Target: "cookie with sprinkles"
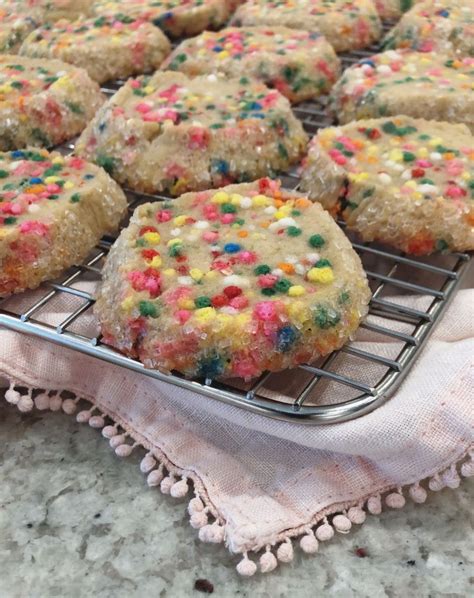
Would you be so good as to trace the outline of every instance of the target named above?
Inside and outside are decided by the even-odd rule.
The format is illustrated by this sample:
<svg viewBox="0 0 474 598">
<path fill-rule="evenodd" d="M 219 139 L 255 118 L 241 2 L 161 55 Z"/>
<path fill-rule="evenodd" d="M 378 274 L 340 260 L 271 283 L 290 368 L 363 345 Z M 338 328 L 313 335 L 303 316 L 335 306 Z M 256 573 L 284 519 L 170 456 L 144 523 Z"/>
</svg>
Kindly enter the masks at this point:
<svg viewBox="0 0 474 598">
<path fill-rule="evenodd" d="M 23 43 L 20 51 L 21 55 L 37 58 L 55 58 L 85 69 L 92 79 L 100 83 L 115 79 L 126 79 L 131 76 L 155 71 L 171 50 L 170 43 L 161 30 L 150 23 L 122 15 L 113 18 L 101 17 L 89 19 L 81 19 L 74 21 L 62 20 L 52 25 L 47 24 L 31 33 Z"/>
<path fill-rule="evenodd" d="M 304 160 L 301 188 L 335 215 L 340 214 L 350 229 L 357 231 L 365 241 L 380 241 L 410 254 L 421 255 L 440 250 L 462 251 L 474 249 L 474 138 L 465 125 L 436 122 L 400 116 L 396 117 L 360 121 L 320 130 L 311 142 L 308 157 Z"/>
<path fill-rule="evenodd" d="M 103 106 L 78 140 L 75 150 L 78 154 L 106 168 L 117 181 L 134 190 L 146 192 L 167 192 L 177 196 L 184 192 L 222 186 L 230 183 L 253 180 L 277 171 L 283 171 L 302 157 L 306 147 L 307 137 L 299 120 L 293 115 L 289 102 L 279 92 L 248 78 L 221 80 L 214 75 L 189 78 L 178 72 L 158 72 L 153 75 L 130 80 Z"/>
<path fill-rule="evenodd" d="M 380 38 L 382 30 L 380 20 L 372 0 L 300 0 L 296 3 L 291 0 L 249 0 L 238 8 L 232 20 L 232 24 L 243 26 L 263 25 L 268 27 L 281 26 L 298 29 L 320 32 L 338 53 L 369 46 Z"/>
<path fill-rule="evenodd" d="M 389 51 L 372 56 L 345 70 L 341 78 L 333 89 L 331 96 L 331 110 L 340 123 L 347 123 L 353 120 L 403 114 L 421 118 L 450 122 L 465 123 L 474 133 L 474 57 L 455 58 L 434 53 L 421 53 L 408 50 Z"/>
<path fill-rule="evenodd" d="M 110 17 L 121 14 L 149 21 L 171 36 L 176 37 L 196 35 L 207 29 L 217 29 L 225 23 L 229 16 L 234 3 L 229 0 L 117 0 L 95 0 L 93 7 L 94 15 Z"/>
<path fill-rule="evenodd" d="M 114 232 L 126 211 L 126 198 L 119 186 L 101 169 L 77 157 L 63 157 L 59 153 L 30 149 L 0 153 L 0 297 L 38 287 L 41 282 L 59 276 L 64 269 L 81 262 L 104 234 Z"/>
<path fill-rule="evenodd" d="M 296 193 L 282 190 L 278 182 L 263 179 L 256 182 L 183 195 L 177 200 L 140 206 L 110 252 L 103 273 L 103 283 L 98 293 L 95 309 L 106 342 L 126 353 L 138 357 L 147 367 L 167 371 L 176 370 L 188 377 L 235 377 L 250 379 L 267 370 L 275 371 L 313 360 L 342 346 L 355 330 L 366 313 L 370 292 L 359 258 L 343 233 L 321 206 Z"/>
<path fill-rule="evenodd" d="M 37 59 L 8 55 L 0 55 L 0 151 L 18 149 L 29 145 L 50 147 L 72 138 L 82 131 L 105 99 L 97 83 L 92 81 L 84 70 L 73 67 L 57 60 Z"/>
<path fill-rule="evenodd" d="M 39 23 L 54 22 L 63 18 L 73 20 L 91 13 L 91 7 L 94 0 L 0 0 L 0 9 L 5 9 L 20 14 L 27 15 L 33 18 Z"/>
<path fill-rule="evenodd" d="M 281 27 L 245 27 L 241 28 L 228 28 L 218 32 L 204 32 L 198 37 L 183 41 L 162 65 L 162 69 L 180 71 L 192 76 L 218 72 L 230 77 L 250 76 L 277 90 L 294 103 L 314 98 L 329 91 L 340 73 L 340 62 L 330 44 L 320 34 Z"/>
<path fill-rule="evenodd" d="M 30 16 L 13 13 L 8 9 L 4 8 L 0 5 L 0 54 L 15 54 L 19 49 L 22 42 L 29 33 L 37 26 L 35 21 Z"/>
<path fill-rule="evenodd" d="M 409 48 L 424 52 L 438 51 L 444 53 L 448 52 L 463 56 L 474 56 L 474 4 L 472 0 L 426 0 L 413 6 L 411 10 L 404 14 L 400 21 L 387 35 L 384 41 L 384 45 L 386 49 L 403 48 Z"/>
</svg>

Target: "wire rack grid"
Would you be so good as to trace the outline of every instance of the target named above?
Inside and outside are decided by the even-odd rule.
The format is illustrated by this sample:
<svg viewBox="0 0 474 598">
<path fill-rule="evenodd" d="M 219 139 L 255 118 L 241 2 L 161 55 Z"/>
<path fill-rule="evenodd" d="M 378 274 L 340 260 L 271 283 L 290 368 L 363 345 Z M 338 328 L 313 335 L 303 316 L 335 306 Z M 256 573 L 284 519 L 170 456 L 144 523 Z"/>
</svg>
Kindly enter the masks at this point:
<svg viewBox="0 0 474 598">
<path fill-rule="evenodd" d="M 375 244 L 361 243 L 348 232 L 354 248 L 360 256 L 369 279 L 373 294 L 367 319 L 362 324 L 354 339 L 339 350 L 312 364 L 305 364 L 283 373 L 267 373 L 247 384 L 237 380 L 188 380 L 175 373 L 170 374 L 147 369 L 138 361 L 125 356 L 102 343 L 97 326 L 92 326 L 93 288 L 100 280 L 102 266 L 114 239 L 109 237 L 103 239 L 83 264 L 72 268 L 58 281 L 44 283 L 38 291 L 20 296 L 21 300 L 10 298 L 0 301 L 0 326 L 33 335 L 156 379 L 262 415 L 287 421 L 313 425 L 344 421 L 364 415 L 379 406 L 391 396 L 409 372 L 424 344 L 448 305 L 468 268 L 470 258 L 467 254 L 454 253 L 414 259 Z M 331 123 L 323 101 L 305 103 L 295 107 L 294 111 L 310 135 Z M 167 196 L 139 194 L 128 190 L 130 215 L 141 202 L 168 200 Z M 74 299 L 73 306 L 62 314 L 60 321 L 52 323 L 48 314 L 60 298 Z M 378 51 L 378 46 L 342 56 L 342 64 L 346 67 Z M 297 189 L 299 184 L 298 174 L 294 171 L 281 176 L 285 188 Z M 110 96 L 121 86 L 119 82 L 102 88 Z M 70 144 L 60 148 L 66 152 L 73 151 L 74 145 Z M 404 298 L 416 296 L 415 306 Z"/>
</svg>

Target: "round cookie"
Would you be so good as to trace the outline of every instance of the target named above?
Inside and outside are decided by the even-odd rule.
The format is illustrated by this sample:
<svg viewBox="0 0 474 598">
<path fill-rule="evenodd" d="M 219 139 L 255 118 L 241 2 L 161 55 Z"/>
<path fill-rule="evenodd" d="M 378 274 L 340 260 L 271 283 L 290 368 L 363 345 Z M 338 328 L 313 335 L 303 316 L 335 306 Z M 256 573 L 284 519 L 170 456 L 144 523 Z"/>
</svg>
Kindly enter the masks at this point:
<svg viewBox="0 0 474 598">
<path fill-rule="evenodd" d="M 38 24 L 47 22 L 52 23 L 63 18 L 72 20 L 91 13 L 91 7 L 94 0 L 0 0 L 0 7 L 15 13 L 26 15 L 33 18 Z"/>
<path fill-rule="evenodd" d="M 472 0 L 426 0 L 417 4 L 403 16 L 399 22 L 387 35 L 384 40 L 384 47 L 388 49 L 401 48 L 409 48 L 420 51 L 427 52 L 435 51 L 444 53 L 448 52 L 463 56 L 474 56 L 474 4 Z"/>
<path fill-rule="evenodd" d="M 185 191 L 199 190 L 255 179 L 275 171 L 283 171 L 300 158 L 306 149 L 307 137 L 299 120 L 293 115 L 288 100 L 274 90 L 270 90 L 261 83 L 246 79 L 220 80 L 214 75 L 190 79 L 181 73 L 157 71 L 153 76 L 129 80 L 100 110 L 78 140 L 75 150 L 78 154 L 104 167 L 119 182 L 134 190 L 146 192 L 167 192 L 177 196 Z"/>
<path fill-rule="evenodd" d="M 365 241 L 381 241 L 410 254 L 423 255 L 438 250 L 466 251 L 474 248 L 474 139 L 465 125 L 435 122 L 403 116 L 353 122 L 344 126 L 321 129 L 313 139 L 302 169 L 301 189 L 335 215 L 340 213 L 350 229 L 357 231 Z"/>
<path fill-rule="evenodd" d="M 126 211 L 126 198 L 121 189 L 103 170 L 77 157 L 64 157 L 57 153 L 50 153 L 45 150 L 26 149 L 0 154 L 0 297 L 37 287 L 42 281 L 56 277 L 65 269 L 82 261 L 104 234 L 114 232 Z"/>
<path fill-rule="evenodd" d="M 105 99 L 98 85 L 90 79 L 86 72 L 56 60 L 36 59 L 7 55 L 0 55 L 0 150 L 4 151 L 29 146 L 53 146 L 72 138 L 82 131 Z"/>
<path fill-rule="evenodd" d="M 296 3 L 290 0 L 250 0 L 238 8 L 231 22 L 236 25 L 243 26 L 263 25 L 268 27 L 279 26 L 285 26 L 291 28 L 320 32 L 334 48 L 336 52 L 344 52 L 369 46 L 380 38 L 382 30 L 380 20 L 372 0 L 301 0 Z"/>
<path fill-rule="evenodd" d="M 0 54 L 15 54 L 19 49 L 23 40 L 36 26 L 35 22 L 31 17 L 11 12 L 8 8 L 3 8 L 0 4 Z"/>
<path fill-rule="evenodd" d="M 177 70 L 191 76 L 220 72 L 229 77 L 251 76 L 276 89 L 294 103 L 314 98 L 329 91 L 340 73 L 340 62 L 330 44 L 320 34 L 280 27 L 247 27 L 243 28 L 228 28 L 218 32 L 204 32 L 199 36 L 182 42 L 161 66 L 162 70 Z"/>
<path fill-rule="evenodd" d="M 357 64 L 345 70 L 342 76 L 333 89 L 331 96 L 331 110 L 339 122 L 344 124 L 353 120 L 403 114 L 421 118 L 450 122 L 465 123 L 474 133 L 474 58 L 453 58 L 434 53 L 421 53 L 408 50 L 391 50 L 362 60 Z"/>
<path fill-rule="evenodd" d="M 121 14 L 150 21 L 171 36 L 176 37 L 195 35 L 207 29 L 215 29 L 223 25 L 229 16 L 232 4 L 229 0 L 171 0 L 95 0 L 93 7 L 94 13 L 99 16 L 112 17 Z"/>
<path fill-rule="evenodd" d="M 152 24 L 121 15 L 115 18 L 99 17 L 91 19 L 81 19 L 74 21 L 61 20 L 53 25 L 46 25 L 33 31 L 22 44 L 20 54 L 36 58 L 55 58 L 85 69 L 92 79 L 100 83 L 121 78 L 126 79 L 130 76 L 155 71 L 169 53 L 171 49 L 170 43 L 161 31 Z"/>
<path fill-rule="evenodd" d="M 226 187 L 221 190 L 187 194 L 174 201 L 141 205 L 135 212 L 130 223 L 113 246 L 103 271 L 103 282 L 98 294 L 95 309 L 106 342 L 126 353 L 137 357 L 148 367 L 167 371 L 176 370 L 188 377 L 236 377 L 251 379 L 266 370 L 275 371 L 312 361 L 342 346 L 355 330 L 366 313 L 370 292 L 359 258 L 341 230 L 321 207 L 298 194 L 281 190 L 278 182 L 263 179 L 253 183 Z"/>
</svg>

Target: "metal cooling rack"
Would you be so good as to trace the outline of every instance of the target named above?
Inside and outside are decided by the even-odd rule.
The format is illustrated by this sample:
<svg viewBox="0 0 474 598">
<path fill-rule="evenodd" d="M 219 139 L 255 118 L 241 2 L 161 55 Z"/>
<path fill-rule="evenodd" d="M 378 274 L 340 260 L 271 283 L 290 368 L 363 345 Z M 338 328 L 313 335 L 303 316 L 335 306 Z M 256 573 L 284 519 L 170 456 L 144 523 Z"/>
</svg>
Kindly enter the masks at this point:
<svg viewBox="0 0 474 598">
<path fill-rule="evenodd" d="M 125 356 L 102 343 L 100 334 L 80 331 L 83 318 L 89 322 L 94 299 L 90 293 L 82 289 L 84 283 L 99 282 L 104 260 L 114 239 L 105 237 L 81 266 L 71 268 L 59 281 L 44 283 L 29 305 L 24 306 L 24 296 L 20 296 L 21 310 L 11 298 L 0 301 L 0 326 L 33 335 L 156 379 L 197 392 L 208 397 L 276 419 L 313 425 L 343 421 L 358 417 L 376 408 L 391 396 L 409 372 L 424 344 L 452 298 L 468 268 L 470 257 L 464 254 L 436 255 L 421 259 L 414 259 L 377 245 L 360 243 L 349 234 L 354 248 L 360 256 L 369 279 L 373 294 L 368 318 L 362 324 L 354 339 L 339 350 L 313 364 L 303 365 L 283 373 L 267 373 L 247 384 L 237 380 L 187 380 L 175 373 L 169 374 L 147 369 L 138 361 Z M 310 134 L 332 123 L 326 112 L 324 101 L 300 104 L 293 110 Z M 76 306 L 58 323 L 47 322 L 48 307 L 65 295 L 73 297 Z M 128 190 L 130 214 L 141 202 L 167 200 L 166 196 L 140 194 Z M 378 46 L 342 56 L 343 66 L 348 66 L 378 51 Z M 391 298 L 395 295 L 424 296 L 415 309 Z M 296 190 L 300 181 L 295 171 L 281 177 L 285 187 Z M 378 341 L 374 351 L 365 350 L 363 342 L 367 335 Z M 120 86 L 120 82 L 103 88 L 109 96 Z M 70 151 L 75 147 L 71 144 L 61 149 Z"/>
</svg>

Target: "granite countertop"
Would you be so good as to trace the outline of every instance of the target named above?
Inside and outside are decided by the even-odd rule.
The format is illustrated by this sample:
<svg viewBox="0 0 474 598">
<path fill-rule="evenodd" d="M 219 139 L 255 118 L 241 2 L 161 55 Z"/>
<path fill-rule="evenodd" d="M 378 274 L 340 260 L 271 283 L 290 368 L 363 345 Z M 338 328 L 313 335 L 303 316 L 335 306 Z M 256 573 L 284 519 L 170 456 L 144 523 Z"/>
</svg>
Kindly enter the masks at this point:
<svg viewBox="0 0 474 598">
<path fill-rule="evenodd" d="M 98 432 L 61 413 L 39 412 L 22 415 L 14 408 L 0 403 L 0 436 L 2 443 L 0 462 L 0 598 L 75 597 L 89 596 L 121 598 L 201 596 L 193 588 L 196 578 L 206 578 L 214 585 L 214 597 L 233 596 L 267 598 L 319 596 L 356 597 L 464 597 L 472 594 L 474 579 L 471 508 L 474 481 L 465 481 L 459 490 L 430 493 L 427 503 L 422 506 L 409 503 L 402 511 L 387 511 L 378 517 L 369 516 L 367 522 L 356 531 L 323 545 L 317 555 L 308 556 L 296 549 L 293 564 L 282 565 L 273 573 L 242 580 L 235 571 L 236 560 L 223 547 L 203 544 L 189 525 L 185 500 L 177 501 L 147 487 L 138 466 L 139 454 L 126 459 L 118 459 Z"/>
</svg>

